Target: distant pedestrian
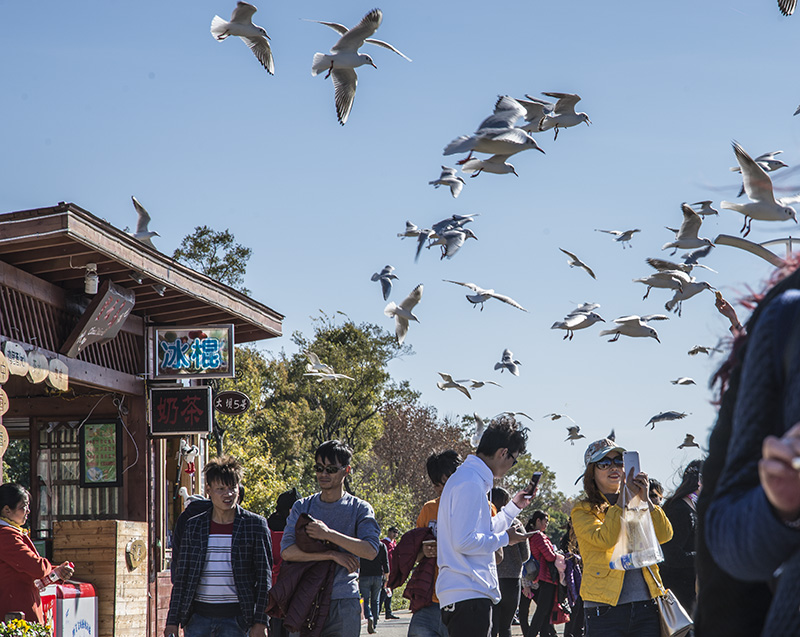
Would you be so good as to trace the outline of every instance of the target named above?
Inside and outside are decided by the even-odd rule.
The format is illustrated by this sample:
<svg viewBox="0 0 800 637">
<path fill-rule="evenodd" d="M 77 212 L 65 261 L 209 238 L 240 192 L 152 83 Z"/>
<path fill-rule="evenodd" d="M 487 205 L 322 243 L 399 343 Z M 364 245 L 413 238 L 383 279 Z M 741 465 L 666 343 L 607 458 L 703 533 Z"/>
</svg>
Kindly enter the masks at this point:
<svg viewBox="0 0 800 637">
<path fill-rule="evenodd" d="M 545 533 L 549 522 L 548 514 L 538 509 L 532 514 L 530 521 L 533 526 L 533 533 L 529 539 L 530 553 L 539 563 L 538 584 L 538 593 L 536 599 L 536 610 L 532 619 L 526 637 L 548 637 L 554 633 L 550 621 L 551 615 L 557 596 L 558 579 L 554 575 L 557 552 L 552 543 Z"/>
<path fill-rule="evenodd" d="M 268 618 L 265 612 L 271 585 L 272 554 L 269 531 L 266 520 L 261 516 L 243 509 L 239 504 L 239 488 L 243 475 L 242 465 L 232 456 L 222 456 L 209 461 L 204 468 L 206 488 L 212 507 L 186 521 L 178 555 L 164 636 L 171 637 L 178 636 L 178 627 L 182 625 L 185 637 L 204 637 L 211 634 L 229 637 L 266 637 Z"/>
<path fill-rule="evenodd" d="M 388 580 L 389 570 L 388 553 L 385 545 L 381 543 L 376 557 L 372 560 L 360 559 L 359 584 L 359 589 L 364 609 L 364 615 L 367 620 L 367 629 L 370 634 L 375 633 L 380 615 L 380 593 Z"/>
<path fill-rule="evenodd" d="M 274 584 L 279 576 L 282 559 L 280 555 L 280 547 L 283 534 L 289 514 L 293 505 L 300 497 L 295 487 L 278 495 L 276 502 L 276 509 L 267 519 L 271 537 L 273 561 L 272 579 Z M 270 637 L 288 637 L 289 633 L 285 627 L 282 619 L 270 616 L 269 631 Z"/>
<path fill-rule="evenodd" d="M 491 606 L 501 600 L 494 555 L 496 549 L 526 541 L 527 535 L 511 524 L 521 510 L 528 505 L 534 490 L 518 492 L 508 504 L 493 517 L 487 497 L 495 478 L 502 478 L 517 461 L 518 456 L 525 452 L 526 434 L 506 419 L 494 422 L 486 428 L 475 455 L 470 455 L 448 480 L 443 490 L 440 502 L 437 529 L 437 561 L 439 568 L 436 591 L 442 605 L 442 616 L 450 637 L 486 637 L 491 634 Z"/>
<path fill-rule="evenodd" d="M 522 565 L 530 558 L 529 543 L 524 541 L 505 548 L 503 560 L 497 565 L 497 571 L 501 600 L 492 608 L 492 637 L 511 637 L 511 626 L 519 605 L 521 586 Z M 500 487 L 494 487 L 491 491 L 491 500 L 498 511 L 510 501 L 511 497 L 508 491 Z M 523 530 L 523 524 L 516 518 L 512 524 Z"/>
<path fill-rule="evenodd" d="M 396 527 L 392 526 L 388 528 L 386 537 L 380 540 L 386 546 L 389 563 L 391 565 L 393 552 L 397 544 L 396 539 L 401 531 Z M 392 590 L 385 586 L 381 590 L 380 607 L 385 609 L 385 619 L 398 619 L 400 618 L 392 613 Z"/>
</svg>

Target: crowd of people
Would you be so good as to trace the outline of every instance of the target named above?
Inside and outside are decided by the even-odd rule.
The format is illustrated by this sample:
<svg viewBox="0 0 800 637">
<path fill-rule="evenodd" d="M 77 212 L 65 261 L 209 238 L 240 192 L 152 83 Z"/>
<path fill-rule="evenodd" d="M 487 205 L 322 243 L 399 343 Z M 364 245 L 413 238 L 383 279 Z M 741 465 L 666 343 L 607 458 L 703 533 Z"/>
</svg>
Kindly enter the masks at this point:
<svg viewBox="0 0 800 637">
<path fill-rule="evenodd" d="M 553 637 L 556 624 L 563 624 L 565 637 L 657 637 L 664 634 L 661 605 L 669 590 L 692 619 L 696 636 L 800 635 L 800 381 L 800 270 L 780 277 L 759 301 L 745 327 L 726 303 L 719 310 L 731 319 L 732 353 L 719 372 L 721 395 L 719 416 L 711 436 L 707 458 L 689 463 L 671 493 L 645 472 L 626 466 L 626 450 L 612 437 L 591 442 L 584 455 L 581 497 L 574 503 L 567 528 L 556 544 L 548 533 L 549 515 L 539 509 L 523 515 L 536 493 L 535 480 L 513 495 L 495 485 L 526 451 L 526 434 L 511 420 L 495 420 L 484 431 L 475 454 L 462 459 L 453 449 L 431 453 L 426 467 L 436 498 L 424 503 L 412 530 L 388 529 L 383 539 L 372 506 L 347 490 L 353 451 L 336 439 L 321 444 L 313 456 L 319 492 L 302 499 L 295 489 L 280 495 L 270 520 L 241 508 L 243 468 L 234 457 L 211 459 L 204 469 L 207 499 L 191 503 L 178 519 L 172 538 L 172 592 L 163 636 L 278 637 L 357 637 L 365 618 L 368 634 L 378 632 L 379 620 L 393 620 L 392 592 L 402 586 L 411 611 L 408 637 L 509 637 L 512 624 L 520 623 L 525 637 Z M 0 618 L 17 615 L 41 624 L 40 581 L 50 575 L 64 580 L 73 574 L 69 562 L 55 566 L 38 554 L 25 529 L 31 495 L 18 484 L 0 484 Z"/>
</svg>

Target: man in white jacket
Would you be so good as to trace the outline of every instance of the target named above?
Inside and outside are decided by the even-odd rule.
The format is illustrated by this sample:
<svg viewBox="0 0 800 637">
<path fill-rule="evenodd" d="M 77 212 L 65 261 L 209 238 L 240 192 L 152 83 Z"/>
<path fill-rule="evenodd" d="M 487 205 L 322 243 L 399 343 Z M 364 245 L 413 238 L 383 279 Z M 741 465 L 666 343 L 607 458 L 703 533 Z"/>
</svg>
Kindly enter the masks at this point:
<svg viewBox="0 0 800 637">
<path fill-rule="evenodd" d="M 521 491 L 493 517 L 487 495 L 495 478 L 502 478 L 516 462 L 519 455 L 525 452 L 526 434 L 507 421 L 492 423 L 484 432 L 475 456 L 470 455 L 448 480 L 442 493 L 438 516 L 438 549 L 437 558 L 439 573 L 436 584 L 436 592 L 442 608 L 442 619 L 451 637 L 488 637 L 491 633 L 491 607 L 501 598 L 493 553 L 499 548 L 525 541 L 528 535 L 511 526 L 513 520 L 529 502 L 534 492 L 532 488 Z"/>
</svg>

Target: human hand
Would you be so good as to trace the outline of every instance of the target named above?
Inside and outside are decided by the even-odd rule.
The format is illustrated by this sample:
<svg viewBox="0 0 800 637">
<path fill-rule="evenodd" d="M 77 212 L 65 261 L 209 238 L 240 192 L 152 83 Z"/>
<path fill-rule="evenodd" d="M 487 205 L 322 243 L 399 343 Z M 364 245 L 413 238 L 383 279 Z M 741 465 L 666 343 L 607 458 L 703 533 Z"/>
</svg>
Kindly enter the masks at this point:
<svg viewBox="0 0 800 637">
<path fill-rule="evenodd" d="M 638 495 L 641 500 L 646 503 L 650 504 L 649 495 L 649 478 L 647 474 L 643 472 L 641 472 L 634 476 L 633 474 L 634 468 L 632 468 L 626 477 L 626 486 L 633 495 Z"/>
<path fill-rule="evenodd" d="M 313 539 L 325 541 L 329 539 L 331 532 L 330 528 L 323 522 L 319 520 L 314 520 L 306 525 L 305 529 L 309 537 Z"/>
<path fill-rule="evenodd" d="M 716 295 L 715 305 L 718 311 L 730 321 L 732 327 L 736 329 L 741 329 L 741 324 L 735 310 L 729 302 L 723 298 L 721 294 L 717 290 Z"/>
<path fill-rule="evenodd" d="M 60 580 L 67 580 L 72 577 L 74 571 L 73 567 L 69 561 L 65 561 L 54 569 Z"/>
<path fill-rule="evenodd" d="M 521 542 L 527 540 L 533 533 L 526 533 L 521 526 L 512 525 L 507 531 L 507 533 L 509 540 L 508 545 L 510 546 Z"/>
<path fill-rule="evenodd" d="M 538 484 L 536 488 L 532 488 L 532 484 L 529 482 L 526 488 L 516 493 L 512 499 L 514 503 L 519 509 L 523 509 L 530 505 L 531 500 L 535 495 L 538 490 Z"/>
<path fill-rule="evenodd" d="M 359 568 L 360 563 L 359 558 L 349 553 L 338 551 L 331 551 L 329 555 L 333 561 L 346 569 L 350 573 L 356 572 Z"/>
<path fill-rule="evenodd" d="M 164 637 L 178 637 L 178 625 L 166 625 L 164 631 Z"/>
<path fill-rule="evenodd" d="M 437 540 L 429 540 L 423 542 L 422 550 L 424 557 L 431 558 L 437 558 Z"/>
<path fill-rule="evenodd" d="M 249 637 L 267 637 L 267 625 L 259 623 L 255 623 L 249 630 Z"/>
<path fill-rule="evenodd" d="M 762 458 L 759 462 L 759 474 L 760 482 L 767 498 L 782 520 L 791 521 L 800 518 L 800 470 L 793 467 L 793 460 L 800 455 L 800 423 L 797 423 L 780 438 L 773 436 L 766 437 L 762 445 Z"/>
</svg>

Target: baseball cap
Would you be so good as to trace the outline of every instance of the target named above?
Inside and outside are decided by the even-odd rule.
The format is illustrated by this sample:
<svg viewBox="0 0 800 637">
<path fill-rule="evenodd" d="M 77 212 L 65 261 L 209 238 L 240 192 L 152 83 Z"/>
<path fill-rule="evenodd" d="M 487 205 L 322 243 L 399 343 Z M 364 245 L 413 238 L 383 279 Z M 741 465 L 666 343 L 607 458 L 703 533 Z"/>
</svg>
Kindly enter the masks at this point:
<svg viewBox="0 0 800 637">
<path fill-rule="evenodd" d="M 613 451 L 623 453 L 627 450 L 615 444 L 614 440 L 608 438 L 604 438 L 593 442 L 589 445 L 584 455 L 585 470 L 588 465 L 598 461 Z M 575 480 L 576 485 L 584 476 L 586 470 Z"/>
</svg>

